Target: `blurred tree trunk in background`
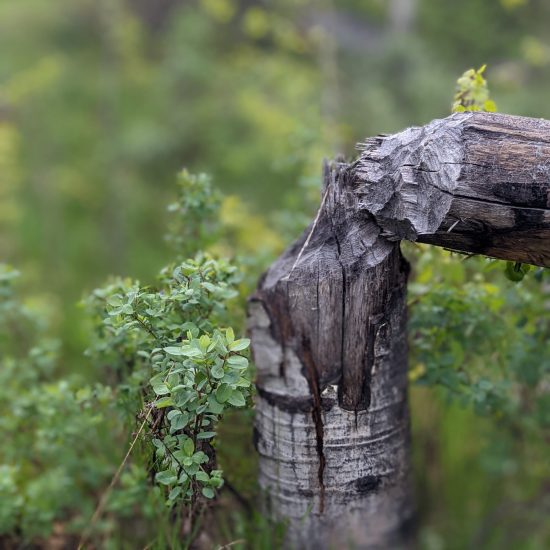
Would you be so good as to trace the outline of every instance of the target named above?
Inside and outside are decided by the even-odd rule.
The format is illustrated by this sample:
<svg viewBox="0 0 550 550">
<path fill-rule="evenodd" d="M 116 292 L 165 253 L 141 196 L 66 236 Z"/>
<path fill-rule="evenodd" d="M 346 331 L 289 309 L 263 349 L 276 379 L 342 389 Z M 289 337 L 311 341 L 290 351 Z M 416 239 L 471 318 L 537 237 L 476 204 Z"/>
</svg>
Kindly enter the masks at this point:
<svg viewBox="0 0 550 550">
<path fill-rule="evenodd" d="M 389 0 L 389 15 L 391 27 L 391 30 L 395 32 L 402 33 L 411 32 L 415 18 L 417 9 L 417 0 Z"/>
<path fill-rule="evenodd" d="M 127 244 L 127 238 L 125 228 L 125 220 L 127 213 L 127 202 L 125 198 L 125 182 L 126 160 L 120 150 L 121 118 L 121 106 L 119 48 L 117 32 L 122 23 L 124 14 L 120 0 L 103 0 L 97 3 L 98 17 L 101 27 L 101 55 L 100 78 L 103 90 L 99 107 L 99 118 L 104 139 L 105 152 L 102 156 L 104 185 L 106 195 L 104 205 L 104 220 L 105 242 L 108 248 L 108 255 L 112 269 L 116 272 L 122 271 L 125 263 Z"/>
<path fill-rule="evenodd" d="M 153 30 L 161 30 L 166 24 L 173 10 L 179 5 L 185 4 L 182 0 L 156 0 L 152 2 L 149 0 L 129 0 L 130 5 L 133 7 L 143 21 Z"/>
</svg>

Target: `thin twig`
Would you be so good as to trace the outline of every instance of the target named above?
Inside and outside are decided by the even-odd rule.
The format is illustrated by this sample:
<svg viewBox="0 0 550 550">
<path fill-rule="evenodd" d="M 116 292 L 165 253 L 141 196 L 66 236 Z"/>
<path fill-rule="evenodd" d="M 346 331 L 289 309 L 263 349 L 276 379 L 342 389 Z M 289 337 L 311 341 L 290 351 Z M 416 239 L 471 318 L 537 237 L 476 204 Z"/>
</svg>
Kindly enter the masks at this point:
<svg viewBox="0 0 550 550">
<path fill-rule="evenodd" d="M 328 194 L 329 188 L 328 185 L 324 194 L 320 205 L 310 231 L 302 247 L 299 252 L 297 257 L 291 269 L 288 274 L 284 279 L 288 279 L 299 262 L 301 258 L 303 253 L 307 247 L 316 228 Z"/>
<path fill-rule="evenodd" d="M 77 549 L 81 550 L 88 536 L 94 525 L 102 513 L 107 502 L 107 498 L 117 482 L 136 443 L 147 422 L 150 415 L 153 409 L 153 403 L 151 406 L 145 417 L 134 438 L 130 445 L 128 450 L 125 456 L 114 475 L 109 485 L 102 495 L 100 499 L 97 507 L 86 529 L 83 533 Z"/>
<path fill-rule="evenodd" d="M 462 220 L 458 219 L 451 225 L 447 231 L 447 233 L 450 233 L 456 226 L 456 225 Z"/>
<path fill-rule="evenodd" d="M 245 510 L 248 516 L 252 516 L 253 510 L 251 505 L 247 498 L 242 495 L 234 486 L 234 485 L 230 483 L 228 479 L 224 479 L 224 487 L 236 498 L 239 503 Z"/>
<path fill-rule="evenodd" d="M 102 495 L 100 499 L 97 507 L 86 529 L 84 530 L 78 546 L 76 550 L 81 550 L 86 539 L 93 526 L 100 516 L 105 506 L 107 497 L 114 486 L 117 482 L 132 451 L 139 437 L 145 426 L 152 411 L 155 407 L 155 400 L 150 405 L 149 411 L 148 411 L 133 440 L 130 445 L 128 450 L 123 460 L 119 466 L 109 485 Z M 175 365 L 172 365 L 163 381 L 166 382 Z"/>
<path fill-rule="evenodd" d="M 244 543 L 247 541 L 244 539 L 239 539 L 234 541 L 233 541 L 226 544 L 218 547 L 218 550 L 224 550 L 229 548 L 237 544 Z"/>
</svg>

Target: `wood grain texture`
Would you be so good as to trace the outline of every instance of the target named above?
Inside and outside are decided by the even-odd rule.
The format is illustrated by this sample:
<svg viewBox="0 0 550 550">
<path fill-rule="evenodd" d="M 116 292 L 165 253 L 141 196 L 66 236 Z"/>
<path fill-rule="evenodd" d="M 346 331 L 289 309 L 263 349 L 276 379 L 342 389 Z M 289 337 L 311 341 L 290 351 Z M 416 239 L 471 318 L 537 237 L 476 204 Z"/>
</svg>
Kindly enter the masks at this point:
<svg viewBox="0 0 550 550">
<path fill-rule="evenodd" d="M 249 328 L 257 371 L 256 445 L 260 456 L 260 483 L 268 496 L 272 515 L 288 522 L 287 547 L 301 548 L 399 548 L 407 545 L 413 510 L 410 491 L 409 418 L 407 399 L 406 292 L 407 265 L 399 251 L 399 241 L 405 238 L 462 251 L 545 266 L 550 265 L 550 125 L 548 121 L 488 113 L 462 113 L 390 136 L 379 136 L 365 141 L 359 158 L 351 164 L 337 162 L 325 165 L 321 207 L 315 221 L 263 276 L 249 304 Z"/>
<path fill-rule="evenodd" d="M 476 112 L 457 114 L 418 128 L 410 128 L 398 134 L 367 141 L 368 146 L 351 168 L 356 193 L 360 196 L 361 207 L 373 214 L 384 235 L 391 240 L 409 239 L 445 247 L 460 251 L 544 266 L 550 265 L 550 121 L 491 113 Z"/>
<path fill-rule="evenodd" d="M 405 291 L 408 266 L 401 256 L 398 245 L 380 237 L 380 230 L 369 214 L 361 211 L 348 179 L 348 164 L 336 163 L 325 167 L 323 208 L 316 223 L 268 270 L 250 301 L 249 326 L 257 370 L 256 445 L 260 455 L 260 483 L 269 495 L 273 515 L 288 522 L 287 543 L 289 547 L 321 549 L 331 547 L 394 547 L 405 540 L 412 513 L 409 480 L 409 416 L 407 402 L 407 360 Z"/>
</svg>

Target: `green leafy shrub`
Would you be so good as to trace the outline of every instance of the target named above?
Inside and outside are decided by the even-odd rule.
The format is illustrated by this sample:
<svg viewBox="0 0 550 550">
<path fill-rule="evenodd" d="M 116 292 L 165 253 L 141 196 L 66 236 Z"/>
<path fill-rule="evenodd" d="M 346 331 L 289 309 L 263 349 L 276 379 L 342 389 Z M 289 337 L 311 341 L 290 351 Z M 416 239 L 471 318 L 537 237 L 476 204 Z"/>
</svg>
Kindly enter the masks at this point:
<svg viewBox="0 0 550 550">
<path fill-rule="evenodd" d="M 435 248 L 423 248 L 414 258 L 415 280 L 408 286 L 411 299 L 409 330 L 411 346 L 411 363 L 410 378 L 415 384 L 413 395 L 423 386 L 431 389 L 429 394 L 423 393 L 453 421 L 446 426 L 435 423 L 430 428 L 443 435 L 441 460 L 449 462 L 447 477 L 442 481 L 442 471 L 428 472 L 427 478 L 433 477 L 431 491 L 441 490 L 442 499 L 446 504 L 435 523 L 446 521 L 450 513 L 461 513 L 457 535 L 467 542 L 476 535 L 476 527 L 491 521 L 496 509 L 510 514 L 506 524 L 499 527 L 499 538 L 491 542 L 496 549 L 508 536 L 522 541 L 533 540 L 533 549 L 550 535 L 540 511 L 548 509 L 543 481 L 548 477 L 546 441 L 550 432 L 550 403 L 548 390 L 550 378 L 550 361 L 548 301 L 548 273 L 541 268 L 533 269 L 534 275 L 514 284 L 507 280 L 499 262 L 477 257 L 466 259 Z M 416 452 L 426 458 L 431 451 L 432 439 L 418 433 Z M 452 484 L 455 476 L 471 476 L 467 490 Z M 514 520 L 521 514 L 530 517 L 531 532 Z M 461 521 L 474 526 L 473 533 L 458 532 Z M 434 419 L 421 420 L 419 414 L 415 421 L 431 423 Z M 444 269 L 433 270 L 434 265 L 445 265 Z M 461 422 L 467 422 L 461 437 Z M 451 494 L 458 500 L 451 506 Z M 484 490 L 490 497 L 482 498 Z"/>
<path fill-rule="evenodd" d="M 171 203 L 167 209 L 171 216 L 168 233 L 165 238 L 180 255 L 193 254 L 198 248 L 205 249 L 214 244 L 221 238 L 220 231 L 221 226 L 219 214 L 223 198 L 219 190 L 215 188 L 209 175 L 202 173 L 194 175 L 184 169 L 179 173 L 177 181 L 178 191 L 177 200 Z"/>
<path fill-rule="evenodd" d="M 121 370 L 131 365 L 130 375 L 140 391 L 149 424 L 149 438 L 155 449 L 155 458 L 151 466 L 156 482 L 167 487 L 167 501 L 169 505 L 182 501 L 195 503 L 199 494 L 211 499 L 222 484 L 221 471 L 216 468 L 212 444 L 216 434 L 216 425 L 227 408 L 244 407 L 250 395 L 251 384 L 246 353 L 249 343 L 247 339 L 235 340 L 233 329 L 220 326 L 226 316 L 226 302 L 237 295 L 235 285 L 239 279 L 235 268 L 224 261 L 216 261 L 207 255 L 199 254 L 193 259 L 161 270 L 158 287 L 143 287 L 136 283 L 120 281 L 93 293 L 87 302 L 102 318 L 93 352 L 96 359 L 119 357 L 115 363 Z"/>
<path fill-rule="evenodd" d="M 116 430 L 116 420 L 113 424 L 107 420 L 114 412 L 113 395 L 110 388 L 97 384 L 92 386 L 86 385 L 77 377 L 60 379 L 55 376 L 58 366 L 58 342 L 47 337 L 46 331 L 47 323 L 43 316 L 20 302 L 12 287 L 19 273 L 0 263 L 0 433 L 3 441 L 8 443 L 0 446 L 0 536 L 17 533 L 25 540 L 50 534 L 56 521 L 65 521 L 68 532 L 75 529 L 93 507 L 92 494 L 106 482 L 114 456 L 101 446 L 101 440 Z M 16 351 L 13 342 L 18 344 Z"/>
<path fill-rule="evenodd" d="M 181 534 L 183 510 L 188 510 L 193 523 L 186 528 L 190 537 L 198 528 L 195 517 L 223 484 L 222 472 L 216 461 L 216 428 L 227 409 L 242 409 L 250 403 L 251 387 L 247 339 L 236 339 L 230 324 L 241 317 L 226 307 L 238 296 L 242 277 L 234 265 L 203 251 L 184 261 L 180 257 L 198 248 L 213 245 L 219 240 L 221 196 L 212 188 L 209 177 L 181 173 L 179 199 L 168 208 L 178 216 L 172 223 L 170 240 L 179 251 L 180 259 L 160 272 L 156 284 L 147 286 L 128 278 L 112 279 L 105 287 L 94 290 L 84 302 L 91 322 L 92 338 L 86 354 L 105 384 L 86 385 L 82 377 L 60 377 L 58 342 L 47 338 L 47 321 L 18 300 L 12 287 L 19 274 L 8 266 L 0 265 L 0 384 L 0 433 L 14 443 L 0 450 L 0 535 L 11 541 L 44 539 L 61 530 L 65 537 L 91 536 L 109 547 L 125 532 L 124 524 L 139 519 L 144 523 L 143 537 L 174 542 L 174 533 Z M 164 513 L 158 510 L 162 501 L 168 505 Z M 117 444 L 108 444 L 116 433 Z M 107 483 L 119 464 L 119 472 Z"/>
</svg>

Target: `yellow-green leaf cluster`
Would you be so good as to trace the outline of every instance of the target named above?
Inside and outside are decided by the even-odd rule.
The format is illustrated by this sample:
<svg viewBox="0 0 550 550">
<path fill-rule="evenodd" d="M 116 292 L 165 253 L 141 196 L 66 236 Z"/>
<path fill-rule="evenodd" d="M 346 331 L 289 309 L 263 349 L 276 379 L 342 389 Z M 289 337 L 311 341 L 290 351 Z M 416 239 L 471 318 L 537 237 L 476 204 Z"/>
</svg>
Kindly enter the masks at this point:
<svg viewBox="0 0 550 550">
<path fill-rule="evenodd" d="M 497 112 L 497 107 L 494 101 L 491 99 L 487 82 L 483 75 L 487 66 L 484 65 L 478 69 L 470 69 L 464 72 L 458 80 L 452 108 L 452 112 L 480 111 L 493 112 Z"/>
</svg>

